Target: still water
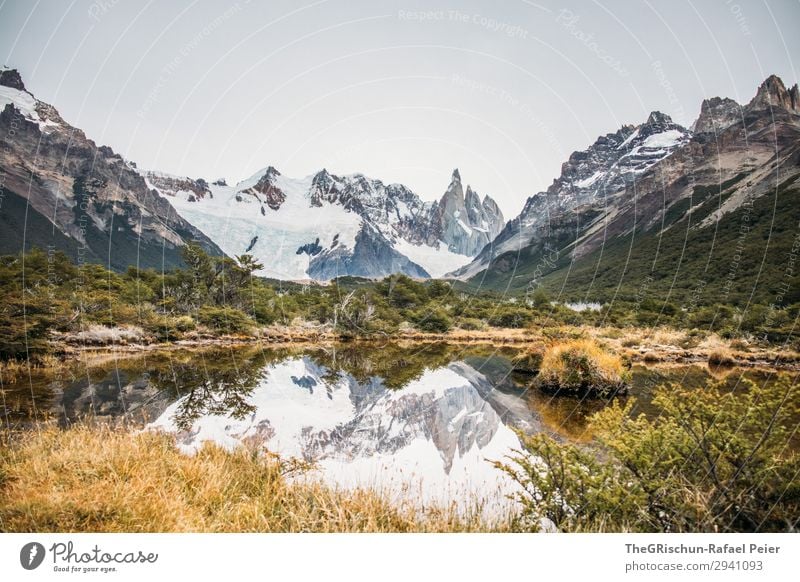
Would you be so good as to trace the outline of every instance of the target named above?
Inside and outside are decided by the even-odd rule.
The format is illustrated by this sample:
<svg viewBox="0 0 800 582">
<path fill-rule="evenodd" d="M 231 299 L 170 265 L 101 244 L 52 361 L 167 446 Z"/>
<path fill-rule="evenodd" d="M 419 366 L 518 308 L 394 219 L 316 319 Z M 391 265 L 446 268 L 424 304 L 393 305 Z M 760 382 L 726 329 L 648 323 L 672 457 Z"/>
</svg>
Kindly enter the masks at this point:
<svg viewBox="0 0 800 582">
<path fill-rule="evenodd" d="M 23 374 L 1 387 L 0 420 L 8 427 L 24 427 L 49 417 L 64 426 L 87 418 L 120 422 L 142 429 L 172 432 L 182 450 L 192 454 L 208 440 L 228 448 L 244 444 L 313 463 L 313 473 L 332 484 L 347 488 L 363 486 L 377 487 L 394 496 L 420 504 L 460 504 L 467 500 L 497 510 L 515 486 L 491 462 L 500 461 L 520 447 L 518 433 L 545 432 L 561 439 L 580 442 L 592 440 L 586 419 L 608 403 L 547 395 L 530 388 L 531 376 L 514 371 L 514 349 L 436 344 L 404 346 L 392 343 L 378 346 L 358 344 L 298 349 L 258 347 L 150 352 L 133 357 L 98 356 L 55 374 Z M 769 382 L 770 373 L 736 370 L 714 371 L 705 366 L 647 367 L 633 366 L 631 398 L 635 398 L 635 412 L 658 414 L 651 401 L 655 388 L 672 383 L 701 387 L 712 377 L 723 381 L 723 389 L 736 390 L 744 377 Z"/>
</svg>

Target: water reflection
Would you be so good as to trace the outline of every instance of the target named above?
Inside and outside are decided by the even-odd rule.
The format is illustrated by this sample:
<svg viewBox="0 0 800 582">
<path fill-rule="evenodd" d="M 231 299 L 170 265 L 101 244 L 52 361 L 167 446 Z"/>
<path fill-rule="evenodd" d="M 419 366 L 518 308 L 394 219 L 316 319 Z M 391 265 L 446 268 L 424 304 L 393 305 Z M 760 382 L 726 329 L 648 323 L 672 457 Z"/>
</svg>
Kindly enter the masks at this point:
<svg viewBox="0 0 800 582">
<path fill-rule="evenodd" d="M 589 441 L 588 418 L 606 404 L 600 401 L 545 395 L 529 389 L 530 377 L 513 372 L 514 350 L 485 347 L 463 348 L 445 344 L 368 346 L 356 343 L 338 346 L 297 349 L 236 348 L 220 350 L 147 353 L 135 358 L 92 360 L 54 376 L 34 373 L 4 387 L 0 403 L 3 423 L 9 426 L 55 416 L 63 426 L 86 417 L 117 420 L 174 433 L 181 448 L 191 453 L 209 440 L 230 448 L 242 443 L 314 462 L 323 477 L 341 486 L 376 485 L 421 502 L 460 500 L 477 493 L 489 504 L 499 504 L 511 486 L 487 460 L 499 459 L 520 444 L 513 428 L 529 433 L 544 431 L 566 440 Z M 723 390 L 734 390 L 741 384 L 742 370 L 726 370 L 724 375 L 702 366 L 632 368 L 635 411 L 655 416 L 652 398 L 656 387 L 675 382 L 700 388 L 712 377 L 724 380 Z M 769 375 L 746 372 L 753 379 L 767 382 Z"/>
<path fill-rule="evenodd" d="M 481 374 L 464 362 L 416 370 L 402 388 L 389 387 L 381 376 L 357 376 L 342 368 L 329 368 L 310 356 L 296 356 L 268 366 L 255 388 L 248 394 L 249 413 L 237 415 L 210 412 L 187 423 L 183 417 L 190 394 L 177 400 L 149 427 L 176 433 L 180 448 L 193 453 L 207 440 L 229 448 L 244 443 L 315 463 L 325 479 L 343 487 L 376 486 L 421 502 L 451 503 L 476 494 L 488 504 L 501 503 L 511 486 L 504 475 L 492 467 L 488 460 L 499 459 L 520 445 L 516 434 L 502 420 L 491 401 L 492 384 Z"/>
</svg>

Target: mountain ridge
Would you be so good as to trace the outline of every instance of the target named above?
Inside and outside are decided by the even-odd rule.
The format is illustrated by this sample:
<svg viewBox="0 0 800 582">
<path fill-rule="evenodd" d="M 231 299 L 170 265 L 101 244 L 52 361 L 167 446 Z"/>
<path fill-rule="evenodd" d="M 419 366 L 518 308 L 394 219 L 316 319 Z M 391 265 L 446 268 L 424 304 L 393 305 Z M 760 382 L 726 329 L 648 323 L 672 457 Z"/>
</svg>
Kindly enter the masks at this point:
<svg viewBox="0 0 800 582">
<path fill-rule="evenodd" d="M 18 70 L 4 68 L 0 73 L 0 166 L 2 170 L 2 193 L 4 200 L 0 217 L 3 233 L 0 237 L 0 253 L 14 254 L 28 250 L 34 245 L 66 252 L 74 261 L 104 264 L 116 270 L 124 270 L 130 266 L 168 269 L 182 264 L 180 247 L 189 241 L 196 242 L 208 252 L 217 255 L 223 252 L 200 231 L 176 214 L 167 200 L 147 188 L 145 181 L 132 166 L 108 146 L 98 145 L 77 128 L 66 122 L 54 107 L 37 99 L 26 89 Z M 37 223 L 36 232 L 28 236 L 28 223 Z"/>
<path fill-rule="evenodd" d="M 757 283 L 759 268 L 741 270 L 725 245 L 742 245 L 764 255 L 764 265 L 771 265 L 764 278 L 771 284 L 779 275 L 780 265 L 753 236 L 742 244 L 733 231 L 732 220 L 746 221 L 751 206 L 767 195 L 787 211 L 773 221 L 791 220 L 795 213 L 793 178 L 800 174 L 800 114 L 797 85 L 787 89 L 782 80 L 773 74 L 760 84 L 754 97 L 745 105 L 719 97 L 704 100 L 692 130 L 670 126 L 665 116 L 656 116 L 634 129 L 625 125 L 615 133 L 600 137 L 588 149 L 572 154 L 549 189 L 530 197 L 519 215 L 508 222 L 502 233 L 469 264 L 447 275 L 467 281 L 470 285 L 523 294 L 543 285 L 553 292 L 587 299 L 616 297 L 620 290 L 635 298 L 637 282 L 646 281 L 649 294 L 662 287 L 664 297 L 689 294 L 687 288 L 702 278 L 709 290 L 724 285 L 707 275 L 714 270 L 713 256 L 724 256 L 737 264 L 730 287 L 722 290 L 726 299 L 735 286 L 737 300 L 744 296 L 743 286 Z M 623 146 L 636 149 L 642 170 L 619 165 L 623 157 L 610 151 Z M 636 144 L 641 129 L 654 121 L 660 123 L 653 142 Z M 781 232 L 773 235 L 773 245 L 785 246 Z M 722 240 L 709 239 L 705 231 L 721 233 Z M 608 256 L 615 256 L 622 266 L 610 265 Z M 614 271 L 614 279 L 604 277 L 604 272 Z M 653 256 L 639 256 L 646 247 Z M 676 253 L 664 255 L 664 247 Z M 674 265 L 662 262 L 668 256 Z"/>
<path fill-rule="evenodd" d="M 469 185 L 464 191 L 458 170 L 454 170 L 449 187 L 438 201 L 426 202 L 403 184 L 387 184 L 359 173 L 342 176 L 334 174 L 324 168 L 304 178 L 296 179 L 285 176 L 273 166 L 268 166 L 233 186 L 219 181 L 214 183 L 155 172 L 141 172 L 150 185 L 164 195 L 184 217 L 207 233 L 229 254 L 253 253 L 266 265 L 262 274 L 276 278 L 302 280 L 307 279 L 326 280 L 343 276 L 377 278 L 398 272 L 417 278 L 440 276 L 454 264 L 466 262 L 493 238 L 504 225 L 503 213 L 491 196 L 480 197 Z"/>
</svg>

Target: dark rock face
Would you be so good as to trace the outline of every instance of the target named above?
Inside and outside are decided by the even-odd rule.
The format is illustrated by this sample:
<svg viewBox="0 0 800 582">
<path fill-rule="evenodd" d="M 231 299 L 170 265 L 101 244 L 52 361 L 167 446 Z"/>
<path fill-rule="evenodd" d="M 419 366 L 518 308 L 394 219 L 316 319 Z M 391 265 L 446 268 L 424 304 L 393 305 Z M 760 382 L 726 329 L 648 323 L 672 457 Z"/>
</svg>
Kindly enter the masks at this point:
<svg viewBox="0 0 800 582">
<path fill-rule="evenodd" d="M 738 122 L 742 120 L 742 107 L 732 99 L 715 97 L 713 98 L 704 100 L 701 105 L 701 110 L 700 115 L 691 128 L 695 134 L 718 133 Z"/>
<path fill-rule="evenodd" d="M 201 200 L 207 197 L 213 196 L 206 181 L 202 179 L 194 179 L 186 177 L 178 177 L 161 174 L 154 172 L 147 172 L 143 175 L 149 183 L 161 192 L 174 195 L 178 192 L 183 191 L 192 192 L 195 200 Z"/>
<path fill-rule="evenodd" d="M 356 242 L 352 251 L 344 247 L 336 246 L 314 256 L 310 263 L 308 273 L 311 278 L 318 280 L 328 280 L 344 276 L 356 276 L 370 278 L 380 278 L 395 273 L 401 273 L 417 278 L 428 278 L 429 274 L 421 267 L 414 263 L 391 247 L 380 233 L 369 227 L 364 227 L 356 237 Z"/>
<path fill-rule="evenodd" d="M 20 74 L 16 69 L 4 69 L 0 71 L 0 85 L 12 88 L 21 91 L 25 91 L 25 87 Z"/>
<path fill-rule="evenodd" d="M 0 237 L 0 253 L 17 253 L 32 248 L 33 244 L 64 251 L 75 260 L 102 263 L 116 270 L 123 270 L 132 265 L 157 268 L 169 268 L 181 264 L 180 247 L 188 241 L 196 241 L 210 253 L 221 254 L 220 249 L 202 233 L 176 214 L 170 204 L 146 183 L 143 177 L 110 148 L 96 145 L 79 130 L 66 123 L 52 106 L 36 100 L 26 92 L 17 71 L 4 70 L 1 77 L 3 85 L 18 90 L 17 101 L 32 103 L 32 108 L 22 111 L 8 102 L 0 115 L 0 168 L 4 177 L 3 196 L 15 196 L 25 201 L 26 215 L 14 215 L 16 205 L 2 205 L 2 221 L 27 234 L 25 217 L 37 216 L 51 227 L 38 230 L 33 238 L 21 237 L 19 232 L 4 232 Z"/>
<path fill-rule="evenodd" d="M 315 256 L 321 253 L 324 249 L 319 245 L 320 241 L 318 237 L 313 243 L 308 243 L 302 246 L 297 249 L 297 254 L 302 254 L 304 253 L 310 256 Z"/>
<path fill-rule="evenodd" d="M 787 90 L 782 80 L 775 75 L 770 75 L 759 87 L 756 95 L 746 107 L 751 111 L 755 111 L 769 109 L 781 109 L 797 113 L 800 109 L 800 104 L 798 101 L 798 87 L 796 84 L 789 90 Z"/>
<path fill-rule="evenodd" d="M 242 191 L 252 195 L 260 202 L 262 202 L 272 210 L 278 210 L 286 199 L 285 193 L 278 187 L 274 183 L 274 178 L 281 175 L 274 167 L 270 166 L 265 173 L 254 186 Z M 262 214 L 266 211 L 262 208 Z"/>
</svg>

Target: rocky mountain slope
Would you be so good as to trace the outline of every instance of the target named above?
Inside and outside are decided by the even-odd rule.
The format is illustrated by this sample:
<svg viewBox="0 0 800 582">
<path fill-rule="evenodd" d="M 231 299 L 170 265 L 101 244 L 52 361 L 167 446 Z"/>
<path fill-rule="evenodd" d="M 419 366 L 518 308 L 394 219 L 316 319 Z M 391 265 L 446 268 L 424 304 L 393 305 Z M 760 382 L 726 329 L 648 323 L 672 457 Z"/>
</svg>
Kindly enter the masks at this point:
<svg viewBox="0 0 800 582">
<path fill-rule="evenodd" d="M 525 292 L 542 285 L 558 295 L 579 298 L 633 298 L 658 291 L 660 297 L 686 295 L 699 286 L 709 299 L 740 300 L 752 292 L 761 271 L 761 293 L 780 279 L 798 222 L 797 189 L 792 185 L 800 173 L 800 114 L 797 85 L 788 90 L 777 76 L 771 76 L 759 87 L 756 96 L 744 107 L 729 99 L 712 98 L 704 101 L 691 131 L 681 127 L 657 111 L 638 127 L 625 126 L 616 132 L 599 138 L 589 149 L 572 154 L 548 190 L 530 197 L 521 213 L 470 264 L 454 272 L 453 276 L 502 291 Z M 764 229 L 764 240 L 756 237 Z"/>
<path fill-rule="evenodd" d="M 275 278 L 327 280 L 346 275 L 377 278 L 398 272 L 420 278 L 440 276 L 455 267 L 465 264 L 499 233 L 503 225 L 503 216 L 495 202 L 488 195 L 482 199 L 468 186 L 464 190 L 458 170 L 454 172 L 450 186 L 440 200 L 432 203 L 424 202 L 411 190 L 400 184 L 387 184 L 361 175 L 337 176 L 324 169 L 303 179 L 288 178 L 271 166 L 232 187 L 221 179 L 213 183 L 154 172 L 142 173 L 149 185 L 166 197 L 183 217 L 206 233 L 229 255 L 254 254 L 265 266 L 261 274 Z"/>
<path fill-rule="evenodd" d="M 129 266 L 170 268 L 181 263 L 180 247 L 188 241 L 195 241 L 212 254 L 221 254 L 220 249 L 200 231 L 177 214 L 169 203 L 147 184 L 138 172 L 109 147 L 97 145 L 80 130 L 64 121 L 54 107 L 35 99 L 26 89 L 18 71 L 4 68 L 0 73 L 0 239 L 0 254 L 12 254 L 35 247 L 64 251 L 76 261 L 101 263 L 114 269 L 123 270 Z"/>
</svg>

